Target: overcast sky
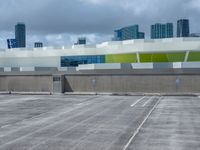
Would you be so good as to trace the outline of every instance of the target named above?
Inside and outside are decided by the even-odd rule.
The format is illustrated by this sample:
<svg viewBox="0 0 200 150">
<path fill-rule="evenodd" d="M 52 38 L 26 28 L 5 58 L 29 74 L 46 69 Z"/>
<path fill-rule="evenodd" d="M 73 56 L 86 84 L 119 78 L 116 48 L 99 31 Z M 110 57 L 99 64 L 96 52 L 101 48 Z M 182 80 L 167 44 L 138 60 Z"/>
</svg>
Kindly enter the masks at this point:
<svg viewBox="0 0 200 150">
<path fill-rule="evenodd" d="M 33 47 L 33 42 L 39 41 L 43 42 L 47 46 L 69 45 L 75 43 L 78 36 L 87 36 L 89 43 L 99 43 L 105 41 L 110 40 L 113 34 L 113 30 L 127 25 L 140 24 L 140 31 L 145 31 L 148 38 L 150 31 L 150 25 L 158 22 L 162 23 L 173 22 L 176 29 L 176 20 L 183 18 L 190 19 L 190 24 L 191 32 L 195 32 L 200 33 L 200 0 L 0 0 L 0 48 L 6 48 L 6 38 L 14 38 L 14 25 L 18 22 L 23 22 L 26 24 L 27 32 L 27 47 Z"/>
</svg>

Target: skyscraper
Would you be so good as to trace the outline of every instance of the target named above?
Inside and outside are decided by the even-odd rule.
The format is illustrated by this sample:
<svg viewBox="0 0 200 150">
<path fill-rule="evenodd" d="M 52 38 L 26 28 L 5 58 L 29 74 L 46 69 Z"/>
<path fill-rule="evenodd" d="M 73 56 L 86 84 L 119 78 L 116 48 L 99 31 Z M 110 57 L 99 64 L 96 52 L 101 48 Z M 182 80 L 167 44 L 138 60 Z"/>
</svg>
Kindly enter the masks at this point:
<svg viewBox="0 0 200 150">
<path fill-rule="evenodd" d="M 157 24 L 151 25 L 151 38 L 154 39 L 168 38 L 172 38 L 173 36 L 173 23 L 165 23 L 167 24 L 155 23 Z"/>
<path fill-rule="evenodd" d="M 166 23 L 165 26 L 165 38 L 172 38 L 174 36 L 173 31 L 173 23 Z"/>
<path fill-rule="evenodd" d="M 78 38 L 78 42 L 77 40 L 78 45 L 86 45 L 86 37 L 82 37 Z"/>
<path fill-rule="evenodd" d="M 26 28 L 24 23 L 17 23 L 15 26 L 15 38 L 17 41 L 17 46 L 18 48 L 22 48 L 26 47 Z"/>
<path fill-rule="evenodd" d="M 145 33 L 143 32 L 138 32 L 138 39 L 144 39 L 145 37 Z"/>
<path fill-rule="evenodd" d="M 43 43 L 41 42 L 35 42 L 34 44 L 34 48 L 42 48 L 43 47 Z"/>
<path fill-rule="evenodd" d="M 189 21 L 188 19 L 181 19 L 177 21 L 177 37 L 189 37 L 190 36 Z"/>
<path fill-rule="evenodd" d="M 200 33 L 192 33 L 191 32 L 190 37 L 200 37 Z"/>
<path fill-rule="evenodd" d="M 7 39 L 7 41 L 8 49 L 17 48 L 17 43 L 16 39 Z"/>
<path fill-rule="evenodd" d="M 87 41 L 86 37 L 79 37 L 76 44 L 75 42 L 74 45 L 86 45 Z"/>
<path fill-rule="evenodd" d="M 114 32 L 114 36 L 113 40 L 116 41 L 121 41 L 122 39 L 122 30 L 118 29 L 120 30 L 115 30 Z"/>
<path fill-rule="evenodd" d="M 144 39 L 145 37 L 145 36 L 144 32 L 139 32 L 139 25 L 133 25 L 131 26 L 126 27 L 113 31 L 115 32 L 114 35 L 114 37 L 115 35 L 114 40 L 119 41 L 125 40 L 136 39 Z"/>
<path fill-rule="evenodd" d="M 151 37 L 152 39 L 156 39 L 165 38 L 165 25 L 159 23 L 155 23 L 157 24 L 151 25 Z"/>
</svg>

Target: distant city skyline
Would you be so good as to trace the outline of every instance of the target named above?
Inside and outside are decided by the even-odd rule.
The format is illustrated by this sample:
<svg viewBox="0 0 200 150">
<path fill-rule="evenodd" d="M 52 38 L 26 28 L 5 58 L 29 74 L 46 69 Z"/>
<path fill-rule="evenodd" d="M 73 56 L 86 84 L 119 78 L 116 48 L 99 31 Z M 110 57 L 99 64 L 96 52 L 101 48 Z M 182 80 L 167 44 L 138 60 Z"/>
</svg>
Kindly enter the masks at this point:
<svg viewBox="0 0 200 150">
<path fill-rule="evenodd" d="M 148 39 L 150 36 L 150 31 L 149 26 L 154 23 L 162 23 L 171 22 L 175 24 L 178 19 L 185 18 L 190 20 L 190 25 L 191 33 L 200 33 L 200 24 L 199 20 L 200 10 L 200 0 L 176 0 L 172 1 L 164 0 L 160 1 L 156 0 L 108 0 L 110 1 L 102 0 L 60 0 L 59 3 L 55 0 L 42 0 L 44 1 L 35 0 L 32 2 L 25 0 L 2 0 L 0 7 L 0 15 L 1 19 L 0 30 L 0 48 L 6 48 L 7 46 L 5 40 L 14 37 L 13 26 L 18 22 L 25 22 L 27 29 L 27 46 L 29 47 L 33 46 L 33 43 L 37 41 L 42 41 L 46 47 L 47 46 L 70 45 L 77 41 L 77 37 L 87 37 L 89 43 L 98 43 L 109 40 L 113 37 L 113 30 L 126 26 L 137 24 L 140 26 L 140 30 L 145 32 Z"/>
<path fill-rule="evenodd" d="M 190 33 L 190 23 L 189 19 L 180 19 L 177 21 L 176 28 L 176 35 L 174 35 L 174 24 L 169 22 L 164 24 L 160 23 L 156 23 L 150 26 L 150 38 L 153 39 L 171 38 L 178 37 L 176 38 L 183 37 L 200 37 L 199 35 L 200 35 L 199 33 Z M 146 39 L 145 34 L 145 32 L 142 32 L 138 29 L 140 28 L 138 24 L 134 24 L 136 25 L 132 25 L 120 28 L 121 29 L 114 30 L 114 37 L 113 37 L 107 41 L 119 41 L 135 39 Z M 25 23 L 21 22 L 18 22 L 15 26 L 15 39 L 7 39 L 6 41 L 9 49 L 10 48 L 11 48 L 14 43 L 18 44 L 16 46 L 18 47 L 12 47 L 15 48 L 25 48 L 26 46 L 26 27 Z M 73 44 L 78 45 L 87 44 L 86 41 L 87 37 L 78 37 L 77 42 Z M 33 46 L 36 48 L 43 47 L 43 42 L 35 42 Z M 64 45 L 60 45 L 58 46 L 62 46 Z"/>
</svg>

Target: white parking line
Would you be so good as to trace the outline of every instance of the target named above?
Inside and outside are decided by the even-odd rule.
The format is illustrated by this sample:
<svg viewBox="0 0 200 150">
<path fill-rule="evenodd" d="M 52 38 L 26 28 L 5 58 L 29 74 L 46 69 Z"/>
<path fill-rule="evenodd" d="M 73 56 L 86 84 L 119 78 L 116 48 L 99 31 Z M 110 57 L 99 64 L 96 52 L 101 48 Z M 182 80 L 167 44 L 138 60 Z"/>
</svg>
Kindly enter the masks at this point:
<svg viewBox="0 0 200 150">
<path fill-rule="evenodd" d="M 23 98 L 15 98 L 7 99 L 3 101 L 0 101 L 0 104 L 6 104 L 9 103 L 7 104 L 11 103 L 16 102 L 14 103 L 19 103 L 23 101 L 36 100 L 40 99 L 41 98 L 33 97 L 27 97 Z"/>
<path fill-rule="evenodd" d="M 130 106 L 133 107 L 139 102 L 145 98 L 147 96 L 145 96 L 139 99 L 134 103 Z"/>
<path fill-rule="evenodd" d="M 0 126 L 0 128 L 3 128 L 1 129 L 9 127 L 11 125 L 2 125 L 4 126 Z"/>
<path fill-rule="evenodd" d="M 151 97 L 141 106 L 144 107 L 154 98 L 156 97 L 154 96 Z"/>
<path fill-rule="evenodd" d="M 160 101 L 162 97 L 160 97 L 154 106 L 150 111 L 143 121 L 133 134 L 126 145 L 124 146 L 123 150 L 127 150 L 130 145 L 134 139 L 135 137 L 139 132 L 142 127 L 149 117 L 154 110 L 156 108 Z"/>
</svg>

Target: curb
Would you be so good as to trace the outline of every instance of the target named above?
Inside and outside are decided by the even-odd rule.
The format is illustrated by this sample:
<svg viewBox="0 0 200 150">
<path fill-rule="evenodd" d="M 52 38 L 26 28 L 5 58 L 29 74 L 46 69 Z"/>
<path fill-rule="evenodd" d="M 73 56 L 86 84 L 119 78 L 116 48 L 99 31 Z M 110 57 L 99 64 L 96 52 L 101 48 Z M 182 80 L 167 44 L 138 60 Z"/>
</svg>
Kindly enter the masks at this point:
<svg viewBox="0 0 200 150">
<path fill-rule="evenodd" d="M 52 95 L 52 93 L 50 92 L 20 92 L 10 91 L 9 94 L 14 95 Z"/>
<path fill-rule="evenodd" d="M 104 95 L 119 96 L 200 96 L 200 93 L 130 93 L 132 92 L 124 93 L 119 92 L 113 93 L 109 93 L 93 92 L 65 92 L 64 95 Z"/>
</svg>

